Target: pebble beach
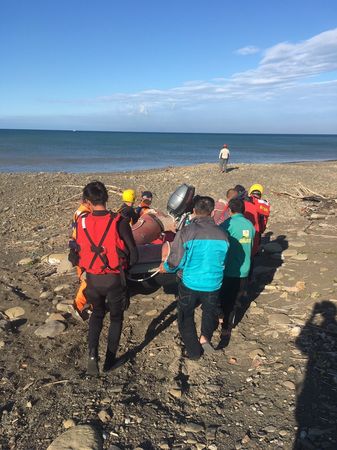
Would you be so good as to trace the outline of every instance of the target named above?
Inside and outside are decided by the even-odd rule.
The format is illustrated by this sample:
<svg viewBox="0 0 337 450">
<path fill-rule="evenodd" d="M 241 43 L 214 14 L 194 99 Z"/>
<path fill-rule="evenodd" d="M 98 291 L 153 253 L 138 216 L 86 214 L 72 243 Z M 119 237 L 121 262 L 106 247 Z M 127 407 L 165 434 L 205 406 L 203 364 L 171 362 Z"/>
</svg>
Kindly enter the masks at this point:
<svg viewBox="0 0 337 450">
<path fill-rule="evenodd" d="M 0 450 L 63 449 L 64 442 L 76 442 L 72 448 L 81 448 L 85 436 L 91 439 L 91 449 L 260 449 L 336 449 L 337 393 L 337 249 L 337 161 L 277 164 L 230 164 L 228 173 L 220 174 L 216 164 L 116 173 L 0 173 Z M 82 186 L 95 179 L 104 182 L 110 189 L 109 207 L 115 209 L 121 203 L 119 190 L 134 188 L 139 193 L 144 189 L 154 192 L 153 206 L 165 212 L 169 195 L 182 183 L 193 184 L 198 194 L 224 199 L 227 190 L 237 184 L 247 187 L 258 182 L 265 187 L 265 196 L 271 203 L 271 216 L 254 272 L 254 280 L 250 294 L 250 306 L 234 331 L 229 346 L 195 362 L 183 359 L 175 314 L 175 295 L 161 275 L 147 290 L 135 289 L 130 308 L 126 312 L 120 352 L 125 358 L 117 369 L 94 380 L 85 378 L 87 324 L 74 318 L 70 308 L 77 286 L 76 276 L 64 260 L 72 216 L 80 201 Z M 322 201 L 304 201 L 297 197 L 303 187 L 320 196 Z M 303 446 L 295 448 L 295 441 Z M 220 340 L 217 332 L 214 341 Z"/>
</svg>

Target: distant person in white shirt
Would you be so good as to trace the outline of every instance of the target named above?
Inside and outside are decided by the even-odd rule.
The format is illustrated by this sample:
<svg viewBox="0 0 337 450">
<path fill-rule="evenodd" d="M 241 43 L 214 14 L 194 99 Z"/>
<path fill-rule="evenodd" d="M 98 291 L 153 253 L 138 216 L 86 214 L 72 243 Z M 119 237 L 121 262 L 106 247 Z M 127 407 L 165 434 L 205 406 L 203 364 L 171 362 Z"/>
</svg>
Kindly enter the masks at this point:
<svg viewBox="0 0 337 450">
<path fill-rule="evenodd" d="M 220 170 L 222 173 L 226 173 L 227 171 L 227 166 L 230 154 L 230 152 L 227 144 L 224 144 L 220 151 L 219 156 L 219 164 Z"/>
</svg>

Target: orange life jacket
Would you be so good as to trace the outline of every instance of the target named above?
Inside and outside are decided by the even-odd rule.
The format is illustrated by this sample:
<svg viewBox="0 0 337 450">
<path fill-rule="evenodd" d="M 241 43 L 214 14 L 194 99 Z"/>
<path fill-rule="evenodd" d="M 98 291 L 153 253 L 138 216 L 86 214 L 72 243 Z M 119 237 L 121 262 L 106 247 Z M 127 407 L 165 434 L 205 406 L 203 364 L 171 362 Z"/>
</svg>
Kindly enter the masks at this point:
<svg viewBox="0 0 337 450">
<path fill-rule="evenodd" d="M 89 273 L 97 274 L 120 273 L 126 267 L 125 250 L 125 244 L 118 234 L 117 225 L 121 218 L 120 214 L 115 214 L 111 212 L 104 215 L 94 215 L 91 213 L 80 217 L 77 223 L 77 236 L 76 241 L 79 247 L 79 266 Z"/>
<path fill-rule="evenodd" d="M 76 241 L 76 232 L 78 219 L 82 216 L 81 215 L 90 213 L 91 211 L 88 205 L 84 203 L 81 203 L 77 210 L 75 212 L 73 216 L 73 218 L 71 226 L 72 231 L 71 235 L 72 239 L 75 239 Z"/>
</svg>

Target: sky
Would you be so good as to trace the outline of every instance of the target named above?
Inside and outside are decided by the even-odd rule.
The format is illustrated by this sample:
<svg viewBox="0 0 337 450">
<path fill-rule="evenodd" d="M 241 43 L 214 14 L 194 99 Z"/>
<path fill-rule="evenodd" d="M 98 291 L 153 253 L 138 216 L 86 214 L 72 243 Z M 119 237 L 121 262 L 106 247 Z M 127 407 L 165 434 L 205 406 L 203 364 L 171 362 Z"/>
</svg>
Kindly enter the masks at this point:
<svg viewBox="0 0 337 450">
<path fill-rule="evenodd" d="M 125 0 L 121 1 L 101 0 L 1 0 L 0 29 L 0 128 L 101 130 L 124 131 L 250 133 L 337 133 L 337 4 L 335 0 L 253 0 L 169 0 Z"/>
</svg>

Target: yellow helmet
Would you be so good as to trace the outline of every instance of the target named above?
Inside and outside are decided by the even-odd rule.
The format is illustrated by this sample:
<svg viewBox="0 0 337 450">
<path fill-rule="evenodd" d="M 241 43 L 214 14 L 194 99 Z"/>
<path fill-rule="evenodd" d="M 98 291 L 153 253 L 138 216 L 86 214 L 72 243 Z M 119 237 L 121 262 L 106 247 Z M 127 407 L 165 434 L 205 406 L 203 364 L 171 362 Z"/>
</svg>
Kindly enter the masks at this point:
<svg viewBox="0 0 337 450">
<path fill-rule="evenodd" d="M 253 184 L 249 189 L 249 195 L 253 194 L 251 193 L 257 191 L 261 193 L 261 195 L 263 194 L 264 190 L 263 186 L 260 184 Z"/>
<path fill-rule="evenodd" d="M 122 200 L 125 202 L 131 202 L 133 203 L 135 201 L 136 197 L 135 191 L 132 189 L 126 189 L 128 190 L 124 190 L 122 194 Z"/>
</svg>

